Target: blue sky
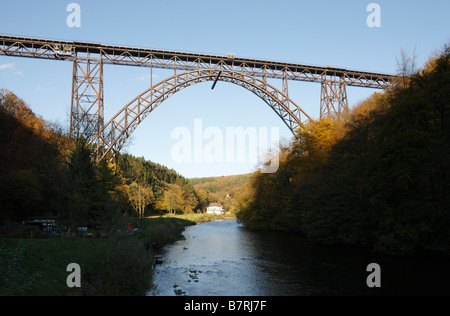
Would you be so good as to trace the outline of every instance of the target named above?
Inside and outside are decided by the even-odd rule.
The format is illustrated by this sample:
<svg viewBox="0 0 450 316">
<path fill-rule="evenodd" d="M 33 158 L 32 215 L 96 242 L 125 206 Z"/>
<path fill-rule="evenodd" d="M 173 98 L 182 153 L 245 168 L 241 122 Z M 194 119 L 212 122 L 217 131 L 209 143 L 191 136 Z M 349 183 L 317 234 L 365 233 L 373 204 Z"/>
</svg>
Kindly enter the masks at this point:
<svg viewBox="0 0 450 316">
<path fill-rule="evenodd" d="M 276 60 L 324 66 L 329 65 L 353 69 L 390 73 L 396 73 L 396 58 L 402 49 L 411 53 L 416 48 L 417 61 L 420 66 L 437 50 L 450 40 L 450 0 L 417 1 L 411 0 L 386 0 L 381 1 L 345 0 L 298 1 L 290 0 L 266 1 L 262 0 L 192 1 L 155 1 L 131 0 L 127 1 L 73 0 L 20 0 L 10 1 L 0 0 L 0 33 L 16 35 L 95 42 L 216 54 L 233 53 L 240 57 Z M 186 177 L 217 176 L 245 173 L 255 170 L 254 163 L 176 163 L 171 157 L 171 149 L 177 140 L 171 139 L 171 132 L 179 126 L 193 129 L 195 119 L 202 119 L 204 128 L 211 126 L 220 128 L 225 132 L 225 127 L 279 127 L 281 137 L 291 138 L 290 131 L 272 110 L 261 100 L 242 88 L 224 83 L 218 83 L 215 90 L 211 90 L 211 83 L 206 83 L 193 86 L 174 95 L 153 112 L 136 130 L 126 151 L 172 168 Z M 68 126 L 70 108 L 72 64 L 68 62 L 37 60 L 0 56 L 0 87 L 11 90 L 26 101 L 33 111 L 48 120 Z M 105 121 L 150 85 L 150 69 L 144 68 L 104 65 Z M 320 84 L 289 82 L 290 97 L 314 118 L 319 116 Z M 67 16 L 66 7 L 73 1 L 81 6 L 81 28 L 69 28 L 66 23 Z M 381 28 L 369 28 L 366 23 L 367 15 L 366 7 L 373 1 L 381 6 Z M 349 105 L 353 106 L 375 91 L 362 88 L 348 88 Z M 154 82 L 168 77 L 173 72 L 154 69 Z M 282 82 L 274 82 L 280 89 Z"/>
</svg>

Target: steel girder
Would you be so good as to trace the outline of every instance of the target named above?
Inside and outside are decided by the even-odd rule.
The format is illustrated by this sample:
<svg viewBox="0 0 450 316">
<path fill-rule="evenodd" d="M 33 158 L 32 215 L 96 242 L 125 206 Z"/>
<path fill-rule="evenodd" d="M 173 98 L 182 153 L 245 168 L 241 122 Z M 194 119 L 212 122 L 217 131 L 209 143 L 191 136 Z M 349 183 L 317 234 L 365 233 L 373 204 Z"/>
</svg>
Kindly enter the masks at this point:
<svg viewBox="0 0 450 316">
<path fill-rule="evenodd" d="M 386 74 L 333 67 L 326 67 L 293 63 L 226 56 L 176 51 L 163 50 L 86 42 L 57 40 L 38 38 L 4 35 L 0 35 L 0 54 L 11 56 L 58 60 L 72 60 L 76 57 L 77 53 L 90 54 L 92 58 L 98 59 L 102 56 L 104 64 L 126 65 L 130 66 L 149 67 L 190 71 L 197 69 L 209 69 L 213 68 L 244 72 L 252 76 L 311 82 L 322 82 L 326 79 L 339 78 L 349 86 L 383 89 L 388 87 L 396 78 L 396 76 Z"/>
<path fill-rule="evenodd" d="M 121 150 L 128 138 L 142 121 L 159 105 L 168 98 L 180 90 L 198 83 L 217 80 L 238 85 L 250 91 L 266 102 L 284 122 L 293 133 L 304 122 L 312 118 L 291 100 L 285 94 L 264 81 L 244 73 L 226 70 L 210 69 L 200 69 L 175 75 L 153 86 L 142 93 L 125 106 L 110 120 L 104 126 L 96 138 L 92 139 L 91 143 L 97 143 L 99 149 L 104 151 L 96 154 L 102 159 L 111 151 L 114 153 Z"/>
</svg>

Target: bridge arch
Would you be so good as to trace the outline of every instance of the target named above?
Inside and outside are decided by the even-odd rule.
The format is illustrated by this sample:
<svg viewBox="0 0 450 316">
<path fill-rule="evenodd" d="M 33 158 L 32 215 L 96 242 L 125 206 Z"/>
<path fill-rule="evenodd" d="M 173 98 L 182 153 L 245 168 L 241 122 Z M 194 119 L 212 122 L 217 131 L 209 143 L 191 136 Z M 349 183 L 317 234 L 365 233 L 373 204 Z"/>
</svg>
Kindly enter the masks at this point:
<svg viewBox="0 0 450 316">
<path fill-rule="evenodd" d="M 180 73 L 162 81 L 143 92 L 125 106 L 112 118 L 106 123 L 96 137 L 91 140 L 91 143 L 97 143 L 98 147 L 102 152 L 99 158 L 103 159 L 110 151 L 116 152 L 120 151 L 128 138 L 142 121 L 159 105 L 168 98 L 177 92 L 185 88 L 198 83 L 212 81 L 216 82 L 220 81 L 232 83 L 240 86 L 250 91 L 266 102 L 277 114 L 284 122 L 293 133 L 302 122 L 301 117 L 305 118 L 303 122 L 311 119 L 309 115 L 306 113 L 286 95 L 265 81 L 241 72 L 223 69 L 197 69 L 197 70 Z"/>
</svg>

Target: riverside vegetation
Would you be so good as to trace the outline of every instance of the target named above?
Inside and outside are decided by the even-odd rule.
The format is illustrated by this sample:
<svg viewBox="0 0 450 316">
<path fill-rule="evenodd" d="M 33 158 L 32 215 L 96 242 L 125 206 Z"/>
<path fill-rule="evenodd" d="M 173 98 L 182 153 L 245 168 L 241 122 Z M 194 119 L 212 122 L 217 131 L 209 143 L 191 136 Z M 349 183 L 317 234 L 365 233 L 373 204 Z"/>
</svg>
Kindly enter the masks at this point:
<svg viewBox="0 0 450 316">
<path fill-rule="evenodd" d="M 450 67 L 449 62 L 450 50 L 448 46 L 437 56 L 430 59 L 422 69 L 409 76 L 403 76 L 395 86 L 382 93 L 376 93 L 353 109 L 344 122 L 323 119 L 300 126 L 294 141 L 282 149 L 279 171 L 273 174 L 254 173 L 250 182 L 239 199 L 240 212 L 237 217 L 246 225 L 256 229 L 269 229 L 301 232 L 312 240 L 333 244 L 344 244 L 368 247 L 383 253 L 407 255 L 425 253 L 450 256 Z"/>
<path fill-rule="evenodd" d="M 139 227 L 138 233 L 133 236 L 124 236 L 118 235 L 107 238 L 64 239 L 58 238 L 44 238 L 34 239 L 8 238 L 0 239 L 0 295 L 36 295 L 40 296 L 51 295 L 87 295 L 112 296 L 145 295 L 151 286 L 153 255 L 153 250 L 147 252 L 144 247 L 145 243 L 161 246 L 182 238 L 181 233 L 186 225 L 192 225 L 196 223 L 185 219 L 156 217 L 139 220 L 134 219 L 123 221 L 123 228 L 130 221 L 134 227 Z M 67 275 L 66 268 L 69 263 L 78 263 L 81 268 L 81 288 L 69 288 L 66 284 Z"/>
<path fill-rule="evenodd" d="M 0 295 L 144 295 L 150 286 L 152 258 L 152 251 L 146 252 L 145 243 L 159 247 L 179 239 L 185 226 L 211 219 L 201 215 L 207 205 L 201 200 L 188 180 L 166 167 L 127 154 L 118 156 L 114 163 L 103 161 L 96 164 L 91 146 L 82 138 L 73 139 L 67 136 L 61 128 L 35 115 L 23 100 L 10 91 L 0 89 Z M 56 216 L 60 230 L 52 238 L 36 229 L 22 224 L 27 218 L 35 216 Z M 67 265 L 72 262 L 80 264 L 82 271 L 82 288 L 69 289 L 66 285 Z M 192 214 L 189 219 L 156 217 L 144 218 L 148 215 L 163 215 L 169 211 L 173 214 Z M 126 232 L 128 223 L 137 229 L 130 237 Z M 88 231 L 79 232 L 78 227 L 86 227 Z M 86 234 L 93 237 L 83 238 Z"/>
</svg>

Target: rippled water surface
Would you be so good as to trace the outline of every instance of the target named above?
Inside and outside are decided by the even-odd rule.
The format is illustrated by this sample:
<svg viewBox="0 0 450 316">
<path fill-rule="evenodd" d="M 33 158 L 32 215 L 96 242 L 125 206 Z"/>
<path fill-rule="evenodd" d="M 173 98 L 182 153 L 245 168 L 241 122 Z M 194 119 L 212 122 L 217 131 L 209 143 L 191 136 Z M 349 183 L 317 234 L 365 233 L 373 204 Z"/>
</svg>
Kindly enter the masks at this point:
<svg viewBox="0 0 450 316">
<path fill-rule="evenodd" d="M 313 295 L 359 295 L 450 294 L 447 286 L 450 277 L 448 260 L 416 259 L 376 255 L 364 250 L 342 247 L 325 246 L 311 243 L 298 234 L 278 232 L 253 232 L 235 221 L 225 220 L 205 223 L 189 227 L 184 232 L 185 239 L 165 247 L 162 251 L 163 263 L 155 266 L 154 277 L 154 288 L 147 294 L 168 296 L 175 295 L 204 296 L 208 295 L 227 296 L 268 296 Z M 372 262 L 380 263 L 382 287 L 377 289 L 369 289 L 366 284 L 366 279 L 369 274 L 366 270 L 367 265 Z"/>
</svg>

